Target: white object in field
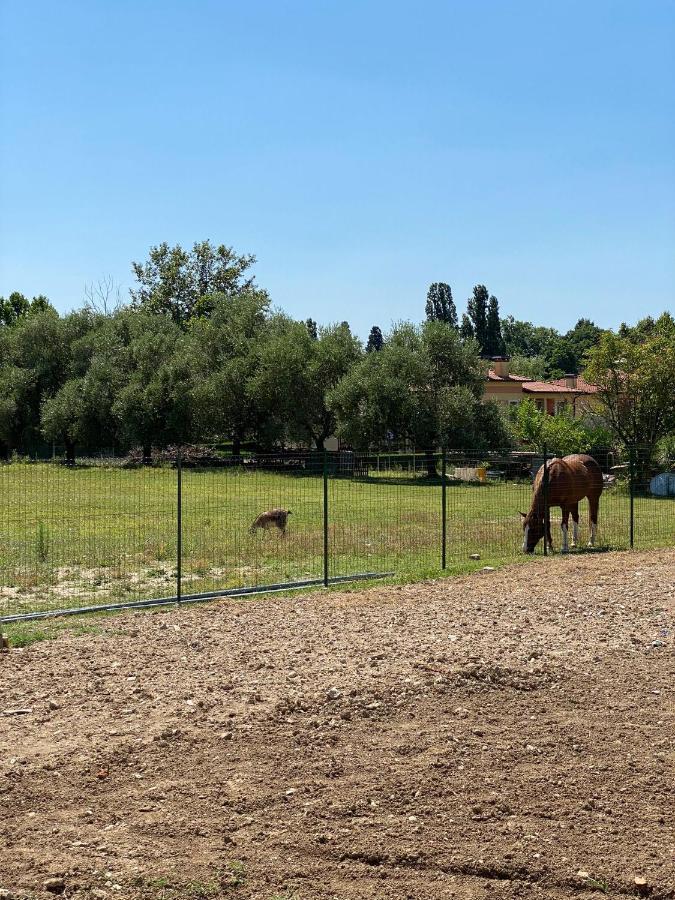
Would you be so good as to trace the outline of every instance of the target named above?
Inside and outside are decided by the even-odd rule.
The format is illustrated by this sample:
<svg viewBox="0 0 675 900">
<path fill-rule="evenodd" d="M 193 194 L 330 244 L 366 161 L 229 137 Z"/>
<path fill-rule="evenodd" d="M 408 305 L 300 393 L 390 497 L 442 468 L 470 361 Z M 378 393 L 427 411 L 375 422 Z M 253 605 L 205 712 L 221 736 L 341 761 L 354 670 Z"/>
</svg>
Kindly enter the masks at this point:
<svg viewBox="0 0 675 900">
<path fill-rule="evenodd" d="M 454 471 L 454 475 L 456 479 L 467 482 L 485 482 L 487 478 L 486 469 L 483 467 L 456 467 Z"/>
<path fill-rule="evenodd" d="M 675 496 L 675 473 L 664 472 L 657 475 L 650 480 L 650 493 L 656 496 L 666 497 Z"/>
<path fill-rule="evenodd" d="M 562 552 L 564 553 L 568 552 L 568 528 L 565 524 L 561 524 L 562 535 L 563 539 L 562 544 Z"/>
</svg>

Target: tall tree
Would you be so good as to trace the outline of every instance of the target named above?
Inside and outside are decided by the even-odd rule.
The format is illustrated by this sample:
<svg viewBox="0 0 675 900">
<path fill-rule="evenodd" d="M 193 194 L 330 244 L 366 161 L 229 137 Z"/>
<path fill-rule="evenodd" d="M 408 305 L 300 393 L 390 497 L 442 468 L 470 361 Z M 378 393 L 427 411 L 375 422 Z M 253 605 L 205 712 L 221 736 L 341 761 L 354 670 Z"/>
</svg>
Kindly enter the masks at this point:
<svg viewBox="0 0 675 900">
<path fill-rule="evenodd" d="M 473 288 L 473 295 L 467 302 L 467 314 L 471 323 L 474 337 L 480 349 L 482 355 L 487 355 L 486 350 L 488 344 L 487 321 L 487 313 L 489 298 L 489 294 L 487 288 L 483 285 L 478 284 Z"/>
<path fill-rule="evenodd" d="M 0 326 L 10 326 L 15 324 L 22 319 L 52 307 L 48 300 L 44 295 L 40 295 L 33 297 L 31 301 L 20 292 L 13 292 L 6 298 L 0 296 Z"/>
<path fill-rule="evenodd" d="M 200 439 L 210 439 L 226 435 L 232 442 L 233 455 L 239 455 L 243 441 L 265 435 L 270 439 L 272 421 L 267 416 L 261 397 L 253 388 L 253 380 L 260 365 L 260 356 L 269 337 L 269 298 L 265 292 L 250 289 L 232 298 L 224 296 L 217 297 L 211 318 L 196 320 L 188 332 L 187 348 L 194 361 L 196 376 L 190 399 L 194 412 L 195 428 Z M 313 343 L 304 323 L 297 323 L 307 343 Z M 285 317 L 280 315 L 276 318 L 285 321 Z"/>
<path fill-rule="evenodd" d="M 313 340 L 318 340 L 318 329 L 317 322 L 311 318 L 307 318 L 305 324 L 308 332 L 310 336 Z"/>
<path fill-rule="evenodd" d="M 460 329 L 460 336 L 464 341 L 473 340 L 474 338 L 474 331 L 473 326 L 468 314 L 464 313 L 462 317 Z"/>
<path fill-rule="evenodd" d="M 541 356 L 546 357 L 550 347 L 561 338 L 556 329 L 536 326 L 527 321 L 517 320 L 512 316 L 507 316 L 501 320 L 501 328 L 506 347 L 506 353 L 512 356 L 525 356 L 530 357 Z"/>
<path fill-rule="evenodd" d="M 381 329 L 375 324 L 370 331 L 366 347 L 366 352 L 381 351 L 384 345 L 384 338 Z"/>
<path fill-rule="evenodd" d="M 345 376 L 331 393 L 328 402 L 338 418 L 338 433 L 358 449 L 368 449 L 384 446 L 391 437 L 396 441 L 407 441 L 426 452 L 428 473 L 435 474 L 434 450 L 441 446 L 456 448 L 506 446 L 509 442 L 506 429 L 495 406 L 480 403 L 484 386 L 484 373 L 474 343 L 463 343 L 455 328 L 441 322 L 427 322 L 420 329 L 408 323 L 396 326 L 385 342 L 382 352 L 368 354 Z"/>
<path fill-rule="evenodd" d="M 432 283 L 428 290 L 426 304 L 425 308 L 427 321 L 441 321 L 455 328 L 458 328 L 458 319 L 456 307 L 452 297 L 451 287 L 445 283 Z"/>
<path fill-rule="evenodd" d="M 287 439 L 323 449 L 326 439 L 336 432 L 335 412 L 327 405 L 326 396 L 354 366 L 362 355 L 361 343 L 351 333 L 345 323 L 320 329 L 318 341 L 310 340 L 300 324 L 289 320 L 270 339 L 261 352 L 256 371 L 251 383 L 251 390 L 266 407 L 268 421 L 276 421 Z"/>
<path fill-rule="evenodd" d="M 502 356 L 505 352 L 505 344 L 501 330 L 498 300 L 493 294 L 489 299 L 487 312 L 486 327 L 486 344 L 484 351 L 487 356 Z"/>
<path fill-rule="evenodd" d="M 670 313 L 665 313 L 645 333 L 638 324 L 635 330 L 623 329 L 623 336 L 609 332 L 604 333 L 596 346 L 589 351 L 585 377 L 599 386 L 598 396 L 608 423 L 618 438 L 627 445 L 637 447 L 639 475 L 646 480 L 658 440 L 675 431 L 675 391 L 672 386 L 675 375 L 675 321 Z"/>
<path fill-rule="evenodd" d="M 189 441 L 193 436 L 194 405 L 191 396 L 191 374 L 195 355 L 187 351 L 187 339 L 177 324 L 170 319 L 145 312 L 130 312 L 126 322 L 129 331 L 127 345 L 117 361 L 126 371 L 126 376 L 116 393 L 111 412 L 120 438 L 125 445 L 141 445 L 144 461 L 149 463 L 153 446 L 165 447 L 169 444 Z"/>
<path fill-rule="evenodd" d="M 133 262 L 132 267 L 139 286 L 130 291 L 133 304 L 153 312 L 169 315 L 177 324 L 182 326 L 194 317 L 209 316 L 213 308 L 215 295 L 234 296 L 252 287 L 254 279 L 244 275 L 256 260 L 253 255 L 237 255 L 233 249 L 224 245 L 214 246 L 208 239 L 194 244 L 192 250 L 186 251 L 180 245 L 170 248 L 166 242 L 150 249 L 148 261 L 141 263 Z"/>
</svg>

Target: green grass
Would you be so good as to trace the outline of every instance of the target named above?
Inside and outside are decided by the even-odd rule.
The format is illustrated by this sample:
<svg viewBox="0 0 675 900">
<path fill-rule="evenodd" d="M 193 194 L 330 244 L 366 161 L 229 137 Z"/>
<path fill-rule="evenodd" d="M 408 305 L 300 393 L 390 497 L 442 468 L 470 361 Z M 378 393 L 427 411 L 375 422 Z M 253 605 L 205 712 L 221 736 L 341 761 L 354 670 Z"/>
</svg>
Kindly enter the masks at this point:
<svg viewBox="0 0 675 900">
<path fill-rule="evenodd" d="M 175 595 L 176 587 L 176 472 L 168 468 L 127 470 L 117 467 L 67 468 L 51 464 L 11 465 L 0 466 L 0 613 L 41 610 Z M 323 485 L 321 477 L 224 469 L 183 471 L 183 594 L 320 577 L 323 571 Z M 329 478 L 329 572 L 331 576 L 371 572 L 393 572 L 399 580 L 441 576 L 441 484 L 410 473 L 389 471 L 367 479 Z M 528 509 L 532 489 L 528 483 L 449 484 L 447 488 L 447 575 L 519 559 L 522 534 L 518 511 Z M 675 540 L 675 499 L 637 498 L 635 505 L 635 547 L 671 546 Z M 607 490 L 601 499 L 598 544 L 605 548 L 628 548 L 629 497 L 622 490 Z M 250 524 L 259 513 L 276 505 L 292 509 L 286 538 L 274 531 L 249 533 Z M 586 502 L 581 507 L 583 544 L 588 538 Z M 558 510 L 553 510 L 553 538 L 559 547 Z M 481 554 L 478 563 L 468 559 L 473 552 Z"/>
</svg>

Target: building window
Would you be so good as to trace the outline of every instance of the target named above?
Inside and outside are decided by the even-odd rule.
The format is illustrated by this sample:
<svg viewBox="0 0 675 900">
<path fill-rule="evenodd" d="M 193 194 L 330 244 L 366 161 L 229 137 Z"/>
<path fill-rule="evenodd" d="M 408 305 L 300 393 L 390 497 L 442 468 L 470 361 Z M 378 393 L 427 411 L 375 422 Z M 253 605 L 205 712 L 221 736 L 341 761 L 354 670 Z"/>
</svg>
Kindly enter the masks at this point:
<svg viewBox="0 0 675 900">
<path fill-rule="evenodd" d="M 538 410 L 542 412 L 543 412 L 545 408 L 544 405 L 544 400 L 542 399 L 535 399 L 535 405 L 537 409 Z"/>
<path fill-rule="evenodd" d="M 556 415 L 564 414 L 568 411 L 569 404 L 567 400 L 563 400 L 556 403 Z"/>
</svg>

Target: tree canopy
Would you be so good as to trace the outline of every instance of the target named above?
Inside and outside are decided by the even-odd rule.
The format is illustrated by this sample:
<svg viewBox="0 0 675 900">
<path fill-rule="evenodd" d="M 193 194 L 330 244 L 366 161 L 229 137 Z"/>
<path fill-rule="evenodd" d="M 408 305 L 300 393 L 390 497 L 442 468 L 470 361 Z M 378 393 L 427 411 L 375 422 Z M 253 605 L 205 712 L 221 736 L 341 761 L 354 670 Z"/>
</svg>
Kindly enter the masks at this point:
<svg viewBox="0 0 675 900">
<path fill-rule="evenodd" d="M 130 293 L 135 306 L 166 315 L 179 325 L 183 325 L 193 318 L 211 315 L 215 295 L 233 296 L 252 287 L 255 279 L 244 276 L 256 260 L 253 255 L 238 255 L 233 249 L 222 244 L 215 247 L 208 239 L 194 244 L 192 250 L 186 251 L 179 245 L 171 247 L 165 242 L 150 249 L 148 258 L 144 263 L 135 262 L 131 265 L 138 285 Z"/>
</svg>

